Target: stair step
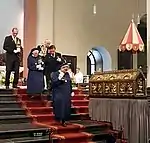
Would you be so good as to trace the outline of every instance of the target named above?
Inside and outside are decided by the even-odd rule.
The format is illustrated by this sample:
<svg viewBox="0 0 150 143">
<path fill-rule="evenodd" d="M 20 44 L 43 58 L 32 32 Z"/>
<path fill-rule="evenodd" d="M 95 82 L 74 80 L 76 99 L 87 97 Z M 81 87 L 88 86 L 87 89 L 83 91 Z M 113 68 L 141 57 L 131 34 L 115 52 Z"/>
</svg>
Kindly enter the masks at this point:
<svg viewBox="0 0 150 143">
<path fill-rule="evenodd" d="M 89 102 L 89 100 L 72 100 L 72 105 L 75 106 L 88 106 Z"/>
<path fill-rule="evenodd" d="M 72 101 L 72 106 L 80 107 L 84 106 L 82 107 L 88 106 L 89 102 L 89 100 L 72 100 L 71 103 Z M 50 101 L 48 101 L 49 106 L 53 105 L 52 104 L 52 102 Z"/>
<path fill-rule="evenodd" d="M 88 98 L 89 97 L 85 94 L 78 94 L 80 95 L 76 95 L 70 98 L 73 100 L 84 100 Z"/>
<path fill-rule="evenodd" d="M 35 114 L 33 115 L 37 114 L 35 115 L 44 114 L 49 114 L 53 112 L 53 108 L 51 107 L 29 107 L 28 110 L 30 110 L 31 114 Z M 73 114 L 80 113 L 88 113 L 88 106 L 80 106 L 82 107 L 77 106 L 73 106 L 71 109 L 71 113 Z"/>
<path fill-rule="evenodd" d="M 72 133 L 76 133 L 80 131 L 81 129 L 82 128 L 78 125 L 74 124 L 68 122 L 67 125 L 67 127 L 64 127 L 59 123 L 55 121 L 51 121 L 53 122 L 44 122 L 42 123 L 38 122 L 36 123 L 37 125 L 51 128 L 53 130 L 53 134 L 56 133 L 58 134 L 61 133 L 59 134 L 64 133 L 68 133 L 68 132 Z"/>
<path fill-rule="evenodd" d="M 48 143 L 49 141 L 49 136 L 47 135 L 48 136 L 38 137 L 26 137 L 20 138 L 8 139 L 0 140 L 0 143 Z"/>
<path fill-rule="evenodd" d="M 31 114 L 37 114 L 35 115 L 42 114 L 48 114 L 52 113 L 52 109 L 53 111 L 52 107 L 30 107 L 32 108 L 27 108 L 30 110 Z"/>
<path fill-rule="evenodd" d="M 18 101 L 0 101 L 0 108 L 16 108 L 20 107 L 20 105 Z"/>
<path fill-rule="evenodd" d="M 26 123 L 31 121 L 31 119 L 25 115 L 15 115 L 11 116 L 7 115 L 9 116 L 0 116 L 0 124 L 13 124 L 17 123 L 15 124 L 20 123 Z"/>
<path fill-rule="evenodd" d="M 84 131 L 85 132 L 93 135 L 92 140 L 93 141 L 95 142 L 100 141 L 103 143 L 105 143 L 111 140 L 115 140 L 114 139 L 111 135 L 112 135 L 116 136 L 117 132 L 118 134 L 119 132 L 113 130 L 112 128 L 112 124 L 109 122 L 99 122 L 88 120 L 82 120 L 84 121 L 80 120 L 73 121 L 75 120 L 69 122 L 80 125 L 83 125 L 84 127 L 82 131 Z"/>
<path fill-rule="evenodd" d="M 80 124 L 84 126 L 84 130 L 85 132 L 92 131 L 101 131 L 105 130 L 112 129 L 112 124 L 109 122 L 99 122 L 88 120 L 78 120 L 74 121 L 74 120 L 69 122 L 76 124 Z"/>
<path fill-rule="evenodd" d="M 72 100 L 83 100 L 88 99 L 88 96 L 85 94 L 79 94 L 81 95 L 76 95 L 71 97 Z M 24 101 L 29 101 L 32 99 L 26 94 L 21 94 L 17 96 L 22 99 Z M 50 96 L 45 94 L 46 95 L 42 95 L 43 99 L 48 100 Z M 41 100 L 40 96 L 36 96 L 36 94 L 34 100 Z"/>
<path fill-rule="evenodd" d="M 20 124 L 13 124 L 7 125 L 9 124 L 5 125 L 5 124 L 0 125 L 0 139 L 9 139 L 14 138 L 29 137 L 38 137 L 37 135 L 41 136 L 40 137 L 49 135 L 50 132 L 48 128 L 42 127 L 37 127 L 33 125 L 30 123 L 24 123 Z"/>
<path fill-rule="evenodd" d="M 27 89 L 26 88 L 24 89 L 17 89 L 16 92 L 18 94 L 28 94 L 26 93 Z"/>
<path fill-rule="evenodd" d="M 77 114 L 71 114 L 70 120 L 88 120 L 89 118 L 89 114 L 87 113 L 79 113 Z"/>
<path fill-rule="evenodd" d="M 79 132 L 77 133 L 71 133 L 57 134 L 52 135 L 52 138 L 58 138 L 58 139 L 63 141 L 64 139 L 65 141 L 65 143 L 70 143 L 74 142 L 72 143 L 84 142 L 90 140 L 92 137 L 92 135 L 84 132 Z"/>
<path fill-rule="evenodd" d="M 33 119 L 34 118 L 39 122 L 49 122 L 54 120 L 54 114 L 41 114 L 37 115 L 32 115 Z M 71 114 L 70 120 L 82 120 L 89 119 L 89 114 L 85 113 L 79 113 L 77 114 Z"/>
<path fill-rule="evenodd" d="M 0 89 L 0 94 L 13 94 L 13 89 Z"/>
<path fill-rule="evenodd" d="M 45 99 L 46 101 L 48 96 L 49 95 L 45 95 L 45 94 L 41 96 L 37 95 L 33 95 L 34 98 L 31 99 L 30 95 L 29 97 L 28 94 L 18 94 L 18 96 L 21 100 L 26 101 L 32 101 L 30 100 L 34 101 L 38 100 L 37 101 L 41 100 L 41 97 Z"/>
<path fill-rule="evenodd" d="M 44 106 L 45 108 L 45 102 L 41 101 L 26 101 L 25 103 L 28 108 L 33 107 L 43 107 Z"/>
<path fill-rule="evenodd" d="M 11 94 L 0 94 L 0 101 L 16 101 L 16 99 L 17 99 L 15 95 Z"/>
<path fill-rule="evenodd" d="M 23 109 L 19 108 L 0 108 L 0 116 L 6 116 L 10 115 L 8 116 L 19 115 L 25 115 L 25 111 Z"/>
<path fill-rule="evenodd" d="M 89 110 L 88 106 L 74 106 L 71 108 L 73 108 L 75 113 L 88 113 L 89 111 Z"/>
<path fill-rule="evenodd" d="M 95 142 L 99 141 L 103 141 L 104 143 L 104 141 L 109 142 L 115 142 L 116 140 L 112 132 L 114 131 L 112 130 L 106 130 L 100 131 L 96 130 L 98 131 L 90 131 L 87 133 L 91 133 L 93 136 L 92 141 L 96 141 Z"/>
</svg>

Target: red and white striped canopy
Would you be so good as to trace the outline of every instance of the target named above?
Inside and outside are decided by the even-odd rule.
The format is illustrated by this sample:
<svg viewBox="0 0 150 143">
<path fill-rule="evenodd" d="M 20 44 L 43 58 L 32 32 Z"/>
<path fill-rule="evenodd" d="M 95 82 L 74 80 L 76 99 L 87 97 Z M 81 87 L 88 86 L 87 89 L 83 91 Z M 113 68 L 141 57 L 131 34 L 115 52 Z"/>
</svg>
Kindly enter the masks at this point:
<svg viewBox="0 0 150 143">
<path fill-rule="evenodd" d="M 122 41 L 121 42 L 120 47 L 119 45 L 119 50 L 122 51 L 128 50 L 129 51 L 131 50 L 135 52 L 139 50 L 140 51 L 144 51 L 144 44 L 142 39 L 133 20 L 132 20 L 127 31 L 127 32 L 124 37 Z"/>
</svg>

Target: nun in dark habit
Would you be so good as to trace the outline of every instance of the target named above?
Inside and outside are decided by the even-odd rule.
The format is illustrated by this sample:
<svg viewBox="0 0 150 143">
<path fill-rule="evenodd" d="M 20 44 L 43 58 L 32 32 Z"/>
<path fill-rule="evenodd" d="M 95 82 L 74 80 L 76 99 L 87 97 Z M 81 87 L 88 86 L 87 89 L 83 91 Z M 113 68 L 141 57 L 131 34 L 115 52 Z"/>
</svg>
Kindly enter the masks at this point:
<svg viewBox="0 0 150 143">
<path fill-rule="evenodd" d="M 39 55 L 39 50 L 37 48 L 33 48 L 30 53 L 27 60 L 28 73 L 27 82 L 27 93 L 32 97 L 34 97 L 35 93 L 37 95 L 41 95 L 43 91 L 44 87 L 44 76 L 43 72 L 44 68 L 44 62 L 43 62 L 41 57 Z"/>
<path fill-rule="evenodd" d="M 53 110 L 55 116 L 55 120 L 59 122 L 65 127 L 66 125 L 66 121 L 68 121 L 70 117 L 71 111 L 71 100 L 72 86 L 71 79 L 68 72 L 69 66 L 67 63 L 65 63 L 61 65 L 60 70 L 56 72 L 52 72 L 51 75 L 52 92 Z"/>
</svg>

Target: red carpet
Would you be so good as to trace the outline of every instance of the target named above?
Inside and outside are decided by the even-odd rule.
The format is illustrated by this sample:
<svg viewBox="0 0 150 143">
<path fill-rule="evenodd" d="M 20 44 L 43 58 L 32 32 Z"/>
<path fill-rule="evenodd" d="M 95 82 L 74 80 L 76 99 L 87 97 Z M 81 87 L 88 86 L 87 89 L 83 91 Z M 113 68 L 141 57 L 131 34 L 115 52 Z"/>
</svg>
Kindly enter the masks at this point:
<svg viewBox="0 0 150 143">
<path fill-rule="evenodd" d="M 83 131 L 84 127 L 83 125 L 79 124 L 72 123 L 68 123 L 67 127 L 63 127 L 58 123 L 54 121 L 54 119 L 53 110 L 51 105 L 51 101 L 47 101 L 46 96 L 43 96 L 42 98 L 38 96 L 34 99 L 30 99 L 26 93 L 26 89 L 19 89 L 17 93 L 18 101 L 21 102 L 22 108 L 24 108 L 26 110 L 26 114 L 31 117 L 32 117 L 33 121 L 33 123 L 39 126 L 49 127 L 53 131 L 52 138 L 57 138 L 59 143 L 86 143 L 90 142 L 93 136 L 92 134 L 87 133 Z M 77 119 L 75 120 L 89 119 L 88 112 L 88 102 L 89 104 L 88 96 L 81 94 L 81 91 L 76 90 L 75 92 L 75 96 L 72 97 L 72 109 L 73 109 L 75 113 L 73 115 L 72 113 L 72 118 Z M 106 122 L 99 122 L 99 125 L 104 124 L 109 124 Z"/>
<path fill-rule="evenodd" d="M 51 101 L 47 101 L 45 97 L 43 95 L 42 100 L 39 96 L 34 99 L 30 99 L 26 93 L 26 90 L 24 89 L 19 89 L 17 93 L 18 100 L 22 103 L 22 107 L 26 110 L 27 115 L 32 117 L 33 119 L 33 123 L 39 125 L 39 126 L 43 126 L 51 128 L 53 130 L 53 134 L 52 137 L 55 138 L 59 139 L 59 143 L 64 143 L 62 142 L 69 143 L 74 143 L 85 142 L 85 143 L 91 140 L 92 134 L 87 134 L 89 133 L 82 132 L 82 128 L 84 128 L 85 127 L 79 124 L 74 124 L 68 123 L 67 127 L 63 127 L 58 123 L 54 121 L 54 117 L 51 105 Z M 82 94 L 79 93 L 81 92 L 76 91 L 74 92 L 78 95 L 72 97 L 72 107 L 75 111 L 77 113 L 71 116 L 78 116 L 75 118 L 79 120 L 82 119 L 87 119 L 88 111 L 88 98 L 86 95 Z"/>
</svg>

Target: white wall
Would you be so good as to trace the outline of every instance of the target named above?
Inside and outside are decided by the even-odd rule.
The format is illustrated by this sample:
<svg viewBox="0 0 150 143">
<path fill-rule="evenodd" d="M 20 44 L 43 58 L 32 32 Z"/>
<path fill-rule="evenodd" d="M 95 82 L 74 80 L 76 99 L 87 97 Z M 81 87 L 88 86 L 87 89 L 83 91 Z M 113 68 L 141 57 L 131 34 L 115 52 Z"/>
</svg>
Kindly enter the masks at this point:
<svg viewBox="0 0 150 143">
<path fill-rule="evenodd" d="M 128 0 L 124 1 L 118 0 L 113 1 L 107 0 L 49 0 L 41 0 L 38 5 L 38 13 L 39 17 L 38 22 L 38 26 L 37 30 L 39 31 L 37 35 L 37 43 L 41 42 L 45 38 L 49 38 L 53 40 L 58 50 L 63 53 L 73 55 L 78 55 L 78 65 L 85 74 L 86 72 L 86 56 L 90 48 L 97 46 L 102 46 L 106 48 L 109 52 L 112 58 L 112 65 L 113 69 L 117 68 L 117 50 L 118 46 L 126 31 L 130 22 L 133 12 L 137 17 L 137 13 L 143 14 L 146 10 L 146 4 L 145 0 L 140 0 L 140 6 L 137 6 L 137 0 Z M 92 12 L 92 6 L 95 2 L 97 6 L 97 14 L 94 16 Z"/>
<path fill-rule="evenodd" d="M 54 18 L 53 15 L 53 1 L 55 0 L 37 0 L 37 5 L 38 3 L 37 10 L 37 16 L 38 14 L 37 21 L 37 44 L 41 44 L 45 39 L 50 39 L 53 43 L 53 36 L 54 38 L 53 33 L 54 35 L 53 30 L 53 21 L 54 23 L 53 18 Z"/>
<path fill-rule="evenodd" d="M 22 38 L 23 38 L 23 34 L 24 12 L 24 0 L 3 0 L 2 2 L 1 0 L 0 9 L 0 17 L 1 21 L 0 26 L 0 50 L 2 53 L 1 49 L 2 50 L 3 43 L 5 36 L 10 34 L 13 27 L 17 27 L 19 30 L 19 37 Z"/>
</svg>

